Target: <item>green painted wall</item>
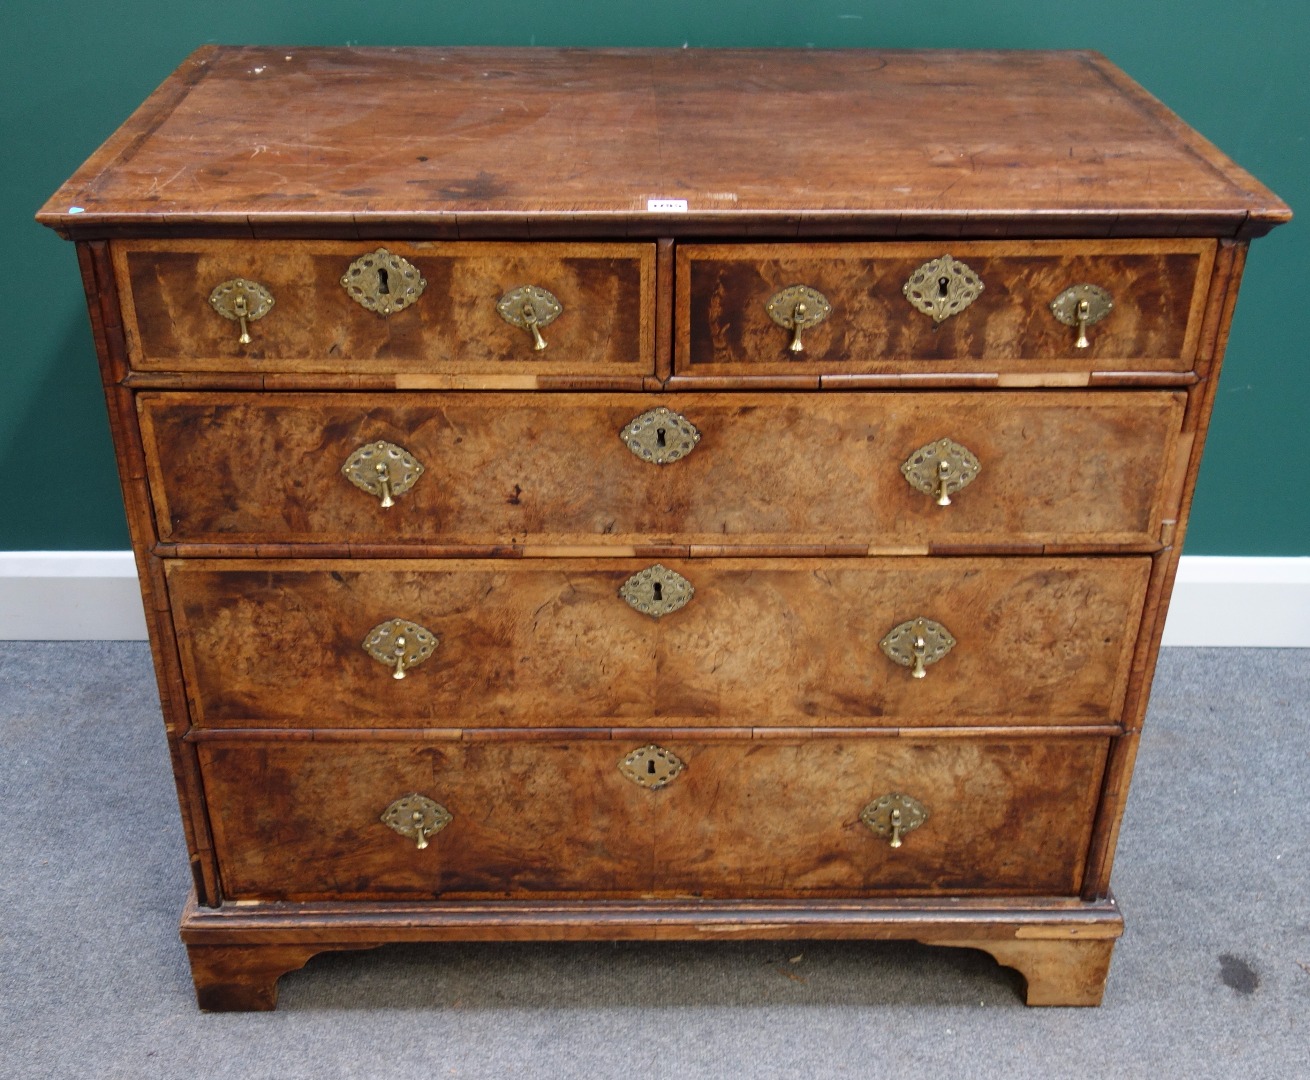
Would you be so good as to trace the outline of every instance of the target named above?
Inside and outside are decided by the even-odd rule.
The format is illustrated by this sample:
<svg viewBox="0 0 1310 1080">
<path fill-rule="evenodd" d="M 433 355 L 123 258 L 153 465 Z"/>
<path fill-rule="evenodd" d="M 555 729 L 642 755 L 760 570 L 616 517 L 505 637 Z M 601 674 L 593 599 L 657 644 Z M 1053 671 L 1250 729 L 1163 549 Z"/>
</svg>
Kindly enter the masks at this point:
<svg viewBox="0 0 1310 1080">
<path fill-rule="evenodd" d="M 0 550 L 124 548 L 128 542 L 72 246 L 31 222 L 32 214 L 50 193 L 194 47 L 204 43 L 648 46 L 1090 48 L 1101 51 L 1286 199 L 1301 217 L 1255 245 L 1235 322 L 1187 547 L 1188 553 L 1310 555 L 1310 484 L 1296 454 L 1310 422 L 1310 321 L 1304 296 L 1310 257 L 1310 85 L 1303 68 L 1310 8 L 1303 0 L 1104 0 L 1091 6 L 1020 0 L 862 0 L 793 2 L 672 0 L 640 5 L 605 0 L 440 2 L 332 0 L 295 4 L 264 1 L 51 0 L 42 4 L 5 3 L 0 18 L 0 87 L 0 248 L 6 268 L 0 343 Z"/>
</svg>

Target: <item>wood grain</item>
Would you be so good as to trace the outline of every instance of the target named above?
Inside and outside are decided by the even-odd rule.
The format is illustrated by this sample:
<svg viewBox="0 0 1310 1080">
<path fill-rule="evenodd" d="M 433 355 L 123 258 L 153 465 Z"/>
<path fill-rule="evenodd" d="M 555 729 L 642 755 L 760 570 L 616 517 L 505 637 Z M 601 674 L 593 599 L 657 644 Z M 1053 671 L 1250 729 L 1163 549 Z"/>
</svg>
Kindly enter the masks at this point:
<svg viewBox="0 0 1310 1080">
<path fill-rule="evenodd" d="M 112 439 L 135 560 L 170 759 L 176 787 L 190 870 L 196 891 L 206 903 L 219 903 L 220 892 L 194 749 L 181 740 L 190 725 L 177 648 L 176 634 L 160 564 L 149 552 L 150 539 L 155 532 L 141 436 L 131 394 L 119 382 L 127 366 L 119 309 L 107 246 L 101 243 L 78 244 L 78 257 L 102 379 Z"/>
<path fill-rule="evenodd" d="M 977 895 L 1051 895 L 1076 893 L 1106 746 L 1105 739 L 976 740 L 669 743 L 687 767 L 668 787 L 651 792 L 621 775 L 616 762 L 635 746 L 561 738 L 546 742 L 495 742 L 370 746 L 270 741 L 264 745 L 204 743 L 199 751 L 211 804 L 226 897 L 270 900 L 535 897 Z M 435 799 L 454 816 L 424 851 L 377 820 L 392 800 L 414 791 Z M 911 794 L 929 808 L 929 819 L 894 849 L 858 820 L 864 806 L 889 790 Z"/>
<path fill-rule="evenodd" d="M 599 244 L 387 243 L 388 250 L 413 262 L 428 284 L 421 296 L 404 310 L 383 317 L 359 305 L 339 283 L 353 259 L 378 249 L 376 243 L 246 241 L 118 241 L 113 250 L 131 361 L 137 370 L 295 372 L 421 374 L 545 374 L 646 375 L 654 372 L 655 247 L 650 244 Z M 238 325 L 213 311 L 207 298 L 218 283 L 237 277 L 255 280 L 270 290 L 276 303 L 266 316 L 250 324 L 251 344 L 240 345 Z M 562 303 L 563 313 L 542 332 L 548 348 L 538 352 L 529 333 L 504 321 L 495 306 L 506 291 L 524 285 L 546 287 Z"/>
<path fill-rule="evenodd" d="M 1288 219 L 1289 208 L 1095 53 L 209 48 L 198 51 L 48 203 L 38 220 L 76 238 L 147 613 L 196 891 L 181 924 L 202 1008 L 273 1008 L 278 977 L 320 951 L 424 940 L 887 937 L 982 949 L 1024 974 L 1030 1004 L 1096 1004 L 1122 922 L 1107 881 L 1248 239 Z M 347 261 L 382 244 L 412 258 L 430 282 L 418 306 L 385 320 L 356 306 L 336 284 Z M 976 304 L 938 327 L 906 305 L 899 287 L 917 264 L 948 251 L 984 276 Z M 339 475 L 350 451 L 381 438 L 415 452 L 428 471 L 389 511 Z M 983 461 L 979 478 L 943 509 L 904 483 L 900 463 L 942 436 L 962 442 Z M 695 454 L 663 469 L 633 458 L 616 435 L 637 413 L 661 404 L 687 415 L 702 434 Z M 360 647 L 371 626 L 399 615 L 438 633 L 437 653 L 398 682 Z M 920 682 L 880 653 L 882 634 L 915 615 L 941 620 L 959 642 Z M 778 287 L 803 282 L 827 292 L 835 310 L 795 358 L 761 306 Z M 271 285 L 278 303 L 245 350 L 206 302 L 214 283 L 239 274 Z M 693 581 L 693 602 L 657 622 L 621 603 L 618 585 L 658 559 Z M 1108 286 L 1117 304 L 1083 353 L 1046 309 L 1052 295 L 1079 279 Z M 495 298 L 524 283 L 545 285 L 565 303 L 542 354 L 494 313 Z M 424 852 L 378 822 L 383 806 L 414 789 L 442 800 L 456 817 Z M 895 851 L 858 821 L 865 803 L 893 789 L 925 801 L 932 816 Z M 648 792 L 618 774 L 618 758 L 647 741 L 668 745 L 688 766 L 668 789 Z M 660 198 L 686 199 L 685 214 L 653 211 Z"/>
<path fill-rule="evenodd" d="M 1030 1006 L 1099 1006 L 1102 1001 L 1114 944 L 1114 939 L 1073 940 L 1067 939 L 1005 939 L 938 941 L 933 944 L 974 948 L 987 952 L 1000 964 L 1018 970 L 1025 981 L 1025 1003 Z"/>
<path fill-rule="evenodd" d="M 1044 373 L 1142 369 L 1187 372 L 1192 366 L 1214 251 L 1213 240 L 902 244 L 680 245 L 677 250 L 678 311 L 675 370 L 689 374 L 890 374 L 919 371 Z M 939 324 L 910 305 L 901 288 L 920 265 L 945 253 L 966 263 L 984 282 L 983 292 L 964 310 Z M 819 290 L 833 306 L 827 320 L 803 332 L 804 353 L 790 353 L 791 331 L 774 323 L 765 306 L 779 290 L 799 283 Z M 1076 331 L 1055 319 L 1048 306 L 1065 288 L 1082 283 L 1098 284 L 1115 298 L 1112 313 L 1088 330 L 1090 348 L 1075 349 Z"/>
<path fill-rule="evenodd" d="M 915 940 L 932 945 L 980 949 L 1021 968 L 1030 1004 L 1092 1005 L 1087 990 L 1104 980 L 1109 951 L 1123 930 L 1123 919 L 1113 899 L 1085 903 L 1057 897 L 1012 897 L 988 900 L 965 896 L 839 900 L 547 900 L 327 902 L 247 902 L 212 908 L 199 907 L 193 894 L 184 910 L 181 933 L 192 959 L 198 997 L 211 1009 L 267 1009 L 275 1005 L 277 969 L 299 967 L 307 953 L 376 946 L 385 942 L 543 940 L 697 940 L 707 942 L 744 939 Z M 1053 992 L 1062 986 L 1072 991 L 1071 999 L 1060 1001 Z"/>
<path fill-rule="evenodd" d="M 975 236 L 1256 235 L 1289 218 L 1284 204 L 1094 53 L 748 50 L 356 49 L 210 48 L 201 49 L 44 207 L 38 219 L 70 235 L 226 235 L 483 237 L 744 235 Z M 652 213 L 648 199 L 686 198 L 687 214 Z"/>
<path fill-rule="evenodd" d="M 193 720 L 198 726 L 401 727 L 872 725 L 894 727 L 1027 723 L 1104 723 L 1117 721 L 1151 561 L 1140 557 L 1083 559 L 935 559 L 663 561 L 690 581 L 697 592 L 685 607 L 658 620 L 633 610 L 617 594 L 626 579 L 651 563 L 631 560 L 367 561 L 262 562 L 182 560 L 169 563 L 169 590 L 178 623 Z M 919 681 L 883 654 L 878 643 L 895 625 L 921 616 L 942 622 L 959 643 Z M 441 639 L 437 651 L 400 681 L 361 648 L 371 628 L 394 617 L 416 621 Z"/>
<path fill-rule="evenodd" d="M 1158 546 L 1163 494 L 1185 399 L 1179 392 L 1101 393 L 741 394 L 602 395 L 550 394 L 267 395 L 141 392 L 138 397 L 160 538 L 164 542 L 235 544 L 265 543 L 628 546 L 646 544 L 843 545 L 910 548 L 949 543 L 1003 547 L 1055 544 Z M 341 467 L 358 446 L 378 440 L 393 441 L 417 457 L 427 471 L 389 510 L 341 476 Z M 917 449 L 944 436 L 963 444 L 983 462 L 979 477 L 945 508 L 907 484 L 900 467 Z M 683 414 L 701 433 L 700 443 L 685 459 L 658 467 L 631 454 L 618 435 L 632 419 L 659 405 Z"/>
</svg>

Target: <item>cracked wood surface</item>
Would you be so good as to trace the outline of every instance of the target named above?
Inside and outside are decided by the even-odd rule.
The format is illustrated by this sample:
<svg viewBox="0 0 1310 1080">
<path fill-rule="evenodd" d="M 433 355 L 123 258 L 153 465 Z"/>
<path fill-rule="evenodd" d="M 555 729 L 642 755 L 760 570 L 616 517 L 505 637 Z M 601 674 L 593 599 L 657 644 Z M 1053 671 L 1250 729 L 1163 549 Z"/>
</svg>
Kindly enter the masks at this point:
<svg viewBox="0 0 1310 1080">
<path fill-rule="evenodd" d="M 1097 54 L 1085 52 L 276 48 L 210 46 L 200 50 L 47 202 L 38 219 L 68 235 L 401 236 L 696 235 L 753 230 L 763 235 L 963 236 L 1258 235 L 1291 216 L 1285 204 Z M 685 214 L 648 211 L 650 199 L 686 199 Z"/>
</svg>

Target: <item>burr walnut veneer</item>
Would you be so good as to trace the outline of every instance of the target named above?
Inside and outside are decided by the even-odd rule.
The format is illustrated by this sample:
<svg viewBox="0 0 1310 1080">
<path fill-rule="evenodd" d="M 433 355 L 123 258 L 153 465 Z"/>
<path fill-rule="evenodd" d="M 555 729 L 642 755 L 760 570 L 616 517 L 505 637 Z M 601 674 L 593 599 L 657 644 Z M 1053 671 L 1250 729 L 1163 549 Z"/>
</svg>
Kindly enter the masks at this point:
<svg viewBox="0 0 1310 1080">
<path fill-rule="evenodd" d="M 1284 205 L 1099 56 L 1079 54 L 209 48 L 195 53 L 48 202 L 39 219 L 77 242 L 147 612 L 195 888 L 181 922 L 202 1007 L 273 1008 L 278 977 L 320 952 L 407 941 L 676 938 L 901 938 L 984 950 L 1024 975 L 1030 1004 L 1097 1004 L 1122 920 L 1109 890 L 1112 857 L 1223 349 L 1248 242 L 1290 216 Z"/>
</svg>

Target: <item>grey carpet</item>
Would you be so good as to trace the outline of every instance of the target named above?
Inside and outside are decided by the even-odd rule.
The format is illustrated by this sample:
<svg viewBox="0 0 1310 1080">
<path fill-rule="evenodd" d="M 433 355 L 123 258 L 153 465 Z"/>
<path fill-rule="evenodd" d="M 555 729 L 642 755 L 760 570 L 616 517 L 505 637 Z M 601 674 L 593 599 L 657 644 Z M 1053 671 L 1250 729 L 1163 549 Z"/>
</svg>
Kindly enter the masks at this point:
<svg viewBox="0 0 1310 1080">
<path fill-rule="evenodd" d="M 8 643 L 0 649 L 0 1078 L 368 1078 L 853 1077 L 1305 1078 L 1310 1066 L 1310 651 L 1165 650 L 1113 879 L 1129 928 L 1115 952 L 1105 1003 L 1099 1010 L 1028 1010 L 1019 1001 L 1017 976 L 978 953 L 899 944 L 780 943 L 393 946 L 369 953 L 325 955 L 284 979 L 277 1013 L 209 1015 L 197 1012 L 176 924 L 188 877 L 146 649 L 134 643 Z"/>
</svg>

